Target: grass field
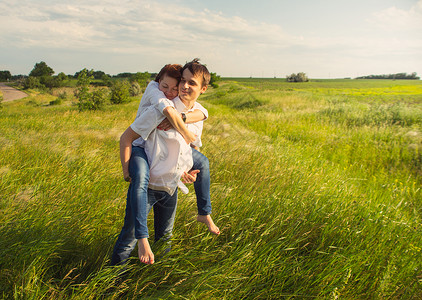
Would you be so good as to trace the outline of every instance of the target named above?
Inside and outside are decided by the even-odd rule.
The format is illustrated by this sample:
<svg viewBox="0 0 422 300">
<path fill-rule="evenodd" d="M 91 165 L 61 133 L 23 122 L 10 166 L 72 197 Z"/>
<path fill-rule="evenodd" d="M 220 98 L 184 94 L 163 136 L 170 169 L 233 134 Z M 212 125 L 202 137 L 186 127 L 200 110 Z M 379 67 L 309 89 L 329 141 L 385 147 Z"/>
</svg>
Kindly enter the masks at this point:
<svg viewBox="0 0 422 300">
<path fill-rule="evenodd" d="M 57 97 L 43 94 L 4 104 L 0 112 L 0 289 L 3 299 L 313 299 L 422 299 L 422 246 L 421 235 L 422 191 L 422 81 L 354 80 L 322 80 L 305 83 L 288 83 L 280 79 L 252 79 L 230 78 L 222 81 L 217 89 L 210 89 L 199 100 L 209 111 L 210 117 L 205 123 L 202 151 L 211 161 L 213 218 L 223 232 L 218 238 L 209 234 L 204 226 L 195 222 L 196 204 L 193 192 L 179 197 L 172 252 L 163 258 L 157 250 L 156 263 L 150 267 L 137 263 L 136 253 L 123 276 L 119 267 L 107 267 L 113 246 L 122 225 L 127 185 L 122 178 L 118 149 L 119 136 L 135 118 L 139 99 L 123 105 L 108 106 L 102 111 L 80 113 L 70 99 L 59 105 L 48 105 Z"/>
</svg>

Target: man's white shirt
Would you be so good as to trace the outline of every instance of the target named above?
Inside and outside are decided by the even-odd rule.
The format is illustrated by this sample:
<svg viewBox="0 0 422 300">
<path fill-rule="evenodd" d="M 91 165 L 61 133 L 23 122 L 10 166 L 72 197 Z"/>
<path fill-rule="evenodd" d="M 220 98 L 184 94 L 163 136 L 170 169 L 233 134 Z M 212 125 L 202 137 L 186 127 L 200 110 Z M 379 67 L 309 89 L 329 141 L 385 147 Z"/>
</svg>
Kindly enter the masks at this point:
<svg viewBox="0 0 422 300">
<path fill-rule="evenodd" d="M 187 144 L 182 135 L 174 129 L 166 131 L 155 129 L 165 118 L 163 114 L 163 109 L 168 106 L 172 106 L 179 112 L 189 112 L 198 109 L 203 112 L 207 119 L 208 111 L 196 101 L 192 108 L 188 110 L 181 100 L 177 97 L 172 100 L 168 100 L 162 92 L 158 90 L 158 83 L 152 82 L 148 86 L 142 98 L 135 121 L 129 126 L 142 137 L 133 142 L 134 146 L 144 147 L 147 155 L 150 167 L 150 175 L 149 188 L 156 190 L 161 190 L 173 195 L 177 188 L 179 186 L 184 193 L 189 192 L 180 179 L 183 173 L 189 171 L 193 166 L 191 145 Z M 201 137 L 203 126 L 203 121 L 190 124 L 186 124 L 187 128 L 197 136 L 196 141 L 192 144 L 198 147 L 202 147 Z"/>
</svg>

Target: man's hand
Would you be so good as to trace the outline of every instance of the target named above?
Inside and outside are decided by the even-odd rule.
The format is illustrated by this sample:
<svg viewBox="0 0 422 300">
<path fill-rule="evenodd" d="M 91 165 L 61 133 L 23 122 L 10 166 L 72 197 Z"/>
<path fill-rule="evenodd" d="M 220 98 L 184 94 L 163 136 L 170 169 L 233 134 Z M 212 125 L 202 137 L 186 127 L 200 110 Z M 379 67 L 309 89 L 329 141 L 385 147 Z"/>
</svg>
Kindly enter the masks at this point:
<svg viewBox="0 0 422 300">
<path fill-rule="evenodd" d="M 184 138 L 187 144 L 191 144 L 192 143 L 196 140 L 197 136 L 190 131 L 188 129 L 187 134 L 188 135 L 184 136 Z"/>
<path fill-rule="evenodd" d="M 199 170 L 191 170 L 188 172 L 184 172 L 181 179 L 183 183 L 192 183 L 196 181 L 197 177 L 197 174 L 201 171 Z"/>
<path fill-rule="evenodd" d="M 157 129 L 166 131 L 170 129 L 175 128 L 173 126 L 167 118 L 165 118 L 157 127 Z"/>
</svg>

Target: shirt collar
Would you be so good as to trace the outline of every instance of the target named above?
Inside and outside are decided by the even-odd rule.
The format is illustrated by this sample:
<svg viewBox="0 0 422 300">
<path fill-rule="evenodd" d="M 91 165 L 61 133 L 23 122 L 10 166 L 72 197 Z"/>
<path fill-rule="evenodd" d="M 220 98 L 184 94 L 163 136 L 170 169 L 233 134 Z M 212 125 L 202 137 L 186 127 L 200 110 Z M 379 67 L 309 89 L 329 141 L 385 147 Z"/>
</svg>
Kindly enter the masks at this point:
<svg viewBox="0 0 422 300">
<path fill-rule="evenodd" d="M 190 112 L 194 110 L 195 110 L 196 102 L 195 103 L 191 109 L 187 109 L 187 108 L 184 104 L 180 99 L 181 98 L 177 97 L 172 100 L 174 104 L 177 111 L 182 112 Z"/>
</svg>

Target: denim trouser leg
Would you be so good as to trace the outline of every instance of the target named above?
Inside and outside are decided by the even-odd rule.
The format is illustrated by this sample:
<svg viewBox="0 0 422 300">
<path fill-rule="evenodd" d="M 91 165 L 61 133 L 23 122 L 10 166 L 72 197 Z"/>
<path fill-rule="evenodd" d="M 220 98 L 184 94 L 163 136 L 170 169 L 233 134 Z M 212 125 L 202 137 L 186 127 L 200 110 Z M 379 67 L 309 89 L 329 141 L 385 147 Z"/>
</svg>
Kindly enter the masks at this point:
<svg viewBox="0 0 422 300">
<path fill-rule="evenodd" d="M 192 169 L 201 171 L 197 175 L 197 179 L 194 183 L 194 187 L 197 199 L 197 206 L 199 215 L 207 215 L 211 214 L 211 210 L 210 187 L 210 174 L 209 161 L 207 157 L 200 152 L 192 148 L 193 163 L 193 167 Z"/>
<path fill-rule="evenodd" d="M 140 147 L 133 147 L 129 167 L 130 174 L 132 181 L 129 187 L 127 195 L 127 200 L 125 213 L 124 224 L 113 250 L 111 261 L 111 265 L 115 265 L 123 263 L 128 259 L 135 246 L 138 238 L 148 237 L 147 216 L 150 208 L 147 204 L 147 189 L 149 178 L 149 167 L 147 158 L 144 149 Z"/>
<path fill-rule="evenodd" d="M 132 147 L 132 154 L 130 159 L 129 168 L 131 179 L 131 183 L 129 187 L 129 197 L 132 209 L 133 219 L 134 217 L 135 235 L 135 239 L 148 238 L 147 216 L 149 211 L 147 208 L 149 173 L 149 168 L 148 159 L 143 147 Z"/>
<path fill-rule="evenodd" d="M 169 243 L 165 252 L 170 251 L 170 239 L 172 235 L 177 205 L 177 190 L 172 196 L 165 192 L 148 189 L 147 214 L 154 207 L 154 221 L 155 241 L 161 240 L 161 241 Z M 130 217 L 131 206 L 129 200 L 126 209 L 125 222 L 121 232 L 114 248 L 110 265 L 116 265 L 124 263 L 129 257 L 136 245 L 137 240 L 134 236 L 135 227 L 133 224 L 133 218 Z"/>
<path fill-rule="evenodd" d="M 154 212 L 154 223 L 155 241 L 161 240 L 165 241 L 171 239 L 175 219 L 177 204 L 177 189 L 172 196 L 163 191 L 159 191 L 148 189 L 148 203 L 149 207 L 153 206 Z"/>
</svg>

